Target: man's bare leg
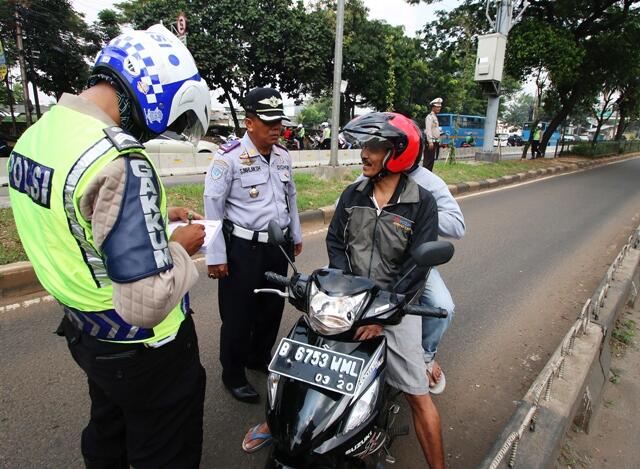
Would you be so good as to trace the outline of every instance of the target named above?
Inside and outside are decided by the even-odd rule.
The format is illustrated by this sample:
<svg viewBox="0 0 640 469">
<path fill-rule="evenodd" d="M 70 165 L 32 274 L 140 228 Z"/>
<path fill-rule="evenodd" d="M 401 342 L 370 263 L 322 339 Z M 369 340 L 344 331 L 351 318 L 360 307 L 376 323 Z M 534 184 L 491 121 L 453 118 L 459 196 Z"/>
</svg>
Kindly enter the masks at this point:
<svg viewBox="0 0 640 469">
<path fill-rule="evenodd" d="M 405 397 L 411 406 L 416 434 L 426 459 L 431 469 L 440 469 L 444 468 L 444 455 L 440 417 L 438 411 L 432 400 L 430 395 L 411 395 L 405 393 Z"/>
</svg>

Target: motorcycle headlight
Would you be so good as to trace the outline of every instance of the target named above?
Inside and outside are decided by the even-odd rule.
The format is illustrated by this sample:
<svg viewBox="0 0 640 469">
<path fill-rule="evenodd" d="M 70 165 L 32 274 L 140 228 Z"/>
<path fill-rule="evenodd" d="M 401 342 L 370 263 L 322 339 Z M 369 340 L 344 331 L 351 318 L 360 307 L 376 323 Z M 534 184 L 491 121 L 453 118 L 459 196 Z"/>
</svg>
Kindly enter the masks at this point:
<svg viewBox="0 0 640 469">
<path fill-rule="evenodd" d="M 280 375 L 275 373 L 270 373 L 267 379 L 267 383 L 268 399 L 270 408 L 273 408 L 274 403 L 280 378 Z"/>
<path fill-rule="evenodd" d="M 357 312 L 367 295 L 367 291 L 354 296 L 330 296 L 319 290 L 313 282 L 311 286 L 309 309 L 309 316 L 311 325 L 314 330 L 321 334 L 328 335 L 335 335 L 349 330 L 352 326 Z"/>
<path fill-rule="evenodd" d="M 342 431 L 343 434 L 345 434 L 361 425 L 371 414 L 375 406 L 377 400 L 380 383 L 380 379 L 374 381 L 371 385 L 362 395 L 358 400 L 352 410 L 348 418 Z"/>
</svg>

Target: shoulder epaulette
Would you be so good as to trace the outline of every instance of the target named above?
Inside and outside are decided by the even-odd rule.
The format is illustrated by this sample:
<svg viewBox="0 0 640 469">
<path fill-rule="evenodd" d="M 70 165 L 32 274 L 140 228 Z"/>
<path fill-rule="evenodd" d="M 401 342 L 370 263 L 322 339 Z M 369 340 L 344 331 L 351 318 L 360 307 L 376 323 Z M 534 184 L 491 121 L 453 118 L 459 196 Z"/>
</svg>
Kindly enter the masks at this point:
<svg viewBox="0 0 640 469">
<path fill-rule="evenodd" d="M 114 126 L 103 129 L 106 136 L 112 143 L 118 151 L 128 150 L 134 148 L 141 149 L 145 149 L 142 143 L 119 127 Z"/>
<path fill-rule="evenodd" d="M 286 147 L 279 143 L 275 143 L 275 147 L 276 146 L 284 150 L 288 153 L 288 149 Z"/>
<path fill-rule="evenodd" d="M 237 147 L 241 144 L 240 140 L 233 140 L 235 141 L 228 142 L 224 144 L 219 147 L 219 153 L 223 154 L 228 152 Z"/>
</svg>

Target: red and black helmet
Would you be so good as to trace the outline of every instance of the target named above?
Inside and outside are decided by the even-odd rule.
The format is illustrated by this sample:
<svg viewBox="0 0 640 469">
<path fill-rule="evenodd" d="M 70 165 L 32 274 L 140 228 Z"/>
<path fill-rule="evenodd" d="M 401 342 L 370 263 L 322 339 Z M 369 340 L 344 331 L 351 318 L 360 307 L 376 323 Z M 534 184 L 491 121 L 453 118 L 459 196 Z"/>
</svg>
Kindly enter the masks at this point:
<svg viewBox="0 0 640 469">
<path fill-rule="evenodd" d="M 417 167 L 422 156 L 424 145 L 423 134 L 413 120 L 401 114 L 393 112 L 374 112 L 354 119 L 347 124 L 343 130 L 346 139 L 362 148 L 372 144 L 388 144 L 390 150 L 383 163 L 383 167 L 386 172 L 393 173 L 409 172 Z"/>
</svg>

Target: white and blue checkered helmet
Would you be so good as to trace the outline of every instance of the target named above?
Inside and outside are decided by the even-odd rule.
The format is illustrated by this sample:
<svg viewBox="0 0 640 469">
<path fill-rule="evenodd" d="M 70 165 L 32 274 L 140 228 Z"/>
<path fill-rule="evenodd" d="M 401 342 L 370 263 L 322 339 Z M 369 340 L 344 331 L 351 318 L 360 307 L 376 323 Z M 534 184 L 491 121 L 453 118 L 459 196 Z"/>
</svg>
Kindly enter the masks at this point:
<svg viewBox="0 0 640 469">
<path fill-rule="evenodd" d="M 153 134 L 158 135 L 169 129 L 182 133 L 196 144 L 199 139 L 206 131 L 209 125 L 210 95 L 205 81 L 200 77 L 194 59 L 184 44 L 163 25 L 157 24 L 143 31 L 132 31 L 126 32 L 115 38 L 98 54 L 92 73 L 99 73 L 105 71 L 111 76 L 115 75 L 126 88 L 133 101 L 132 116 L 137 125 Z"/>
</svg>

